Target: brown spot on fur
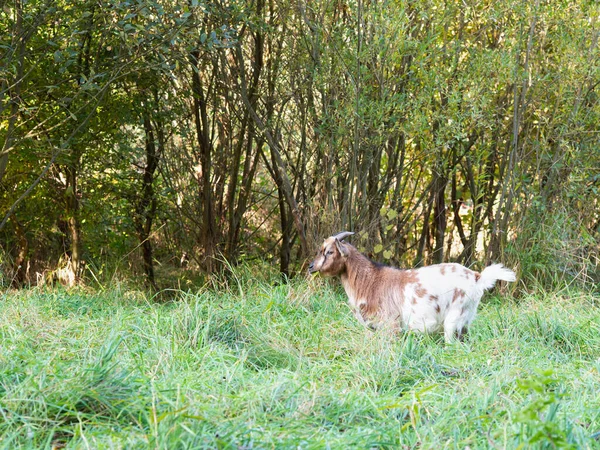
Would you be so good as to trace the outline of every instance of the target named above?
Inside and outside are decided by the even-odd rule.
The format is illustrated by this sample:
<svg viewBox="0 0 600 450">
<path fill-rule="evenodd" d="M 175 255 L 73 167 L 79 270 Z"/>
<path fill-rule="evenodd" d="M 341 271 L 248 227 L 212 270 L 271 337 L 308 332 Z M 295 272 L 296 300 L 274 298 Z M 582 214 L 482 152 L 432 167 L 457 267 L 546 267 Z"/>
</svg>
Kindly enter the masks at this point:
<svg viewBox="0 0 600 450">
<path fill-rule="evenodd" d="M 478 272 L 474 272 L 475 277 L 475 281 L 478 282 L 481 276 L 482 275 Z"/>
<path fill-rule="evenodd" d="M 417 283 L 415 290 L 415 295 L 418 297 L 423 297 L 427 294 L 427 290 L 419 283 Z"/>
<path fill-rule="evenodd" d="M 454 272 L 452 273 L 456 272 L 457 269 L 455 265 L 452 265 L 451 268 L 451 272 Z"/>
<path fill-rule="evenodd" d="M 436 312 L 439 313 L 441 312 L 441 309 L 439 304 L 436 304 L 435 307 Z"/>
<path fill-rule="evenodd" d="M 437 302 L 439 299 L 440 298 L 436 295 L 430 295 L 429 298 L 429 300 L 433 302 Z"/>
<path fill-rule="evenodd" d="M 446 268 L 445 265 L 441 265 L 440 267 L 440 271 L 442 275 L 445 275 Z"/>
<path fill-rule="evenodd" d="M 465 291 L 464 291 L 461 289 L 455 289 L 454 292 L 452 300 L 452 304 L 453 303 L 460 298 L 464 298 L 466 295 Z"/>
<path fill-rule="evenodd" d="M 417 302 L 417 298 L 414 296 L 412 296 L 411 301 L 412 304 L 416 304 Z"/>
</svg>

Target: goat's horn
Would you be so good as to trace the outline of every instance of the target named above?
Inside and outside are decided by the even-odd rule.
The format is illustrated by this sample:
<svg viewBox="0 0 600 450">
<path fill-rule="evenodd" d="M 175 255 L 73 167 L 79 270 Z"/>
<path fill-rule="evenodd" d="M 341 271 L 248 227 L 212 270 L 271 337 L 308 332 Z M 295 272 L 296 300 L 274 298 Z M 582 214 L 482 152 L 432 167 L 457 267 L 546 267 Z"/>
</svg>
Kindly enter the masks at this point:
<svg viewBox="0 0 600 450">
<path fill-rule="evenodd" d="M 352 235 L 356 233 L 353 232 L 343 231 L 333 236 L 332 237 L 340 241 L 347 237 Z"/>
</svg>

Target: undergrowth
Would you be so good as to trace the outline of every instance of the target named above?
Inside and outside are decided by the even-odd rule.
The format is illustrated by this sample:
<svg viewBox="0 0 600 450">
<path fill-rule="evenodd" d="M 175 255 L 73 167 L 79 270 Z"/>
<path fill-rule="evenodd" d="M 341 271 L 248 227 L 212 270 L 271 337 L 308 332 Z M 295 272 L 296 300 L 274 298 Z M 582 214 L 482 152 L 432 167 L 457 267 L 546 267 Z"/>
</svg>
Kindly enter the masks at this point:
<svg viewBox="0 0 600 450">
<path fill-rule="evenodd" d="M 318 280 L 297 280 L 278 286 L 240 275 L 218 289 L 177 293 L 172 302 L 158 303 L 141 295 L 116 289 L 99 293 L 53 290 L 15 291 L 2 296 L 0 314 L 0 446 L 4 448 L 244 448 L 600 448 L 594 436 L 600 429 L 600 310 L 598 297 L 566 290 L 525 296 L 517 302 L 487 294 L 466 343 L 444 344 L 440 336 L 372 332 L 361 327 L 350 313 L 338 286 Z"/>
</svg>

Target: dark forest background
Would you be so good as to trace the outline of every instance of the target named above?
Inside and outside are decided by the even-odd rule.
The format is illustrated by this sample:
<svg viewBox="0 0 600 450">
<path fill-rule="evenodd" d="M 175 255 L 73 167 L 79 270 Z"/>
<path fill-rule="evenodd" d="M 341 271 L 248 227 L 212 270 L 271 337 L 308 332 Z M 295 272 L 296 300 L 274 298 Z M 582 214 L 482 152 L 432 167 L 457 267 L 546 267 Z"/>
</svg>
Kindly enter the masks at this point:
<svg viewBox="0 0 600 450">
<path fill-rule="evenodd" d="M 156 288 L 199 282 L 243 263 L 257 271 L 275 269 L 289 277 L 300 272 L 323 237 L 341 230 L 357 231 L 352 241 L 376 260 L 404 267 L 452 260 L 477 267 L 498 260 L 518 270 L 527 287 L 577 282 L 592 285 L 599 280 L 600 207 L 599 3 L 594 1 L 383 0 L 127 1 L 1 0 L 0 7 L 0 284 L 7 288 L 53 281 L 103 283 L 118 277 Z"/>
</svg>

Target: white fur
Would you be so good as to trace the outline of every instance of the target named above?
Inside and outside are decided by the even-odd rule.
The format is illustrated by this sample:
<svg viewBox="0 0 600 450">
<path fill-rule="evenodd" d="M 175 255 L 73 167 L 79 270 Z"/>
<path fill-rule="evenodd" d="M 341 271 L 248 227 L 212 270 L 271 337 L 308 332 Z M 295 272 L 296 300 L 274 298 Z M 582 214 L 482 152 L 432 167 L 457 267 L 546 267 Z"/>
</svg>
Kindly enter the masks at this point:
<svg viewBox="0 0 600 450">
<path fill-rule="evenodd" d="M 445 264 L 423 267 L 416 270 L 420 284 L 426 291 L 425 297 L 417 297 L 415 291 L 416 284 L 410 284 L 405 287 L 402 305 L 402 320 L 404 327 L 425 332 L 435 332 L 443 329 L 446 341 L 452 340 L 456 333 L 468 328 L 475 317 L 480 300 L 485 290 L 492 288 L 497 280 L 514 281 L 516 277 L 513 271 L 504 267 L 500 264 L 492 265 L 483 270 L 476 282 L 476 273 L 458 264 Z M 432 296 L 437 299 L 431 301 Z M 439 305 L 439 312 L 435 308 Z"/>
<path fill-rule="evenodd" d="M 505 267 L 501 264 L 494 264 L 487 267 L 481 272 L 481 276 L 478 283 L 484 290 L 491 289 L 495 284 L 496 280 L 501 280 L 509 282 L 514 282 L 516 279 L 515 273 L 511 270 Z"/>
</svg>

